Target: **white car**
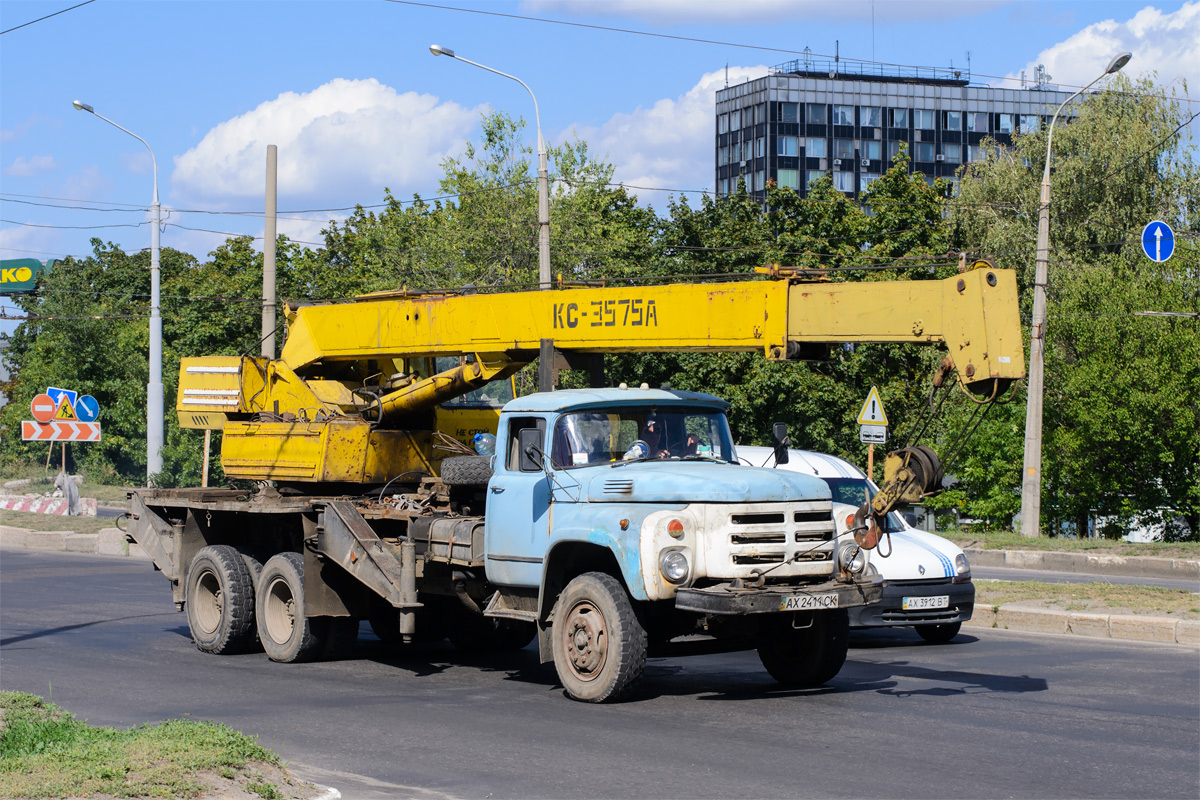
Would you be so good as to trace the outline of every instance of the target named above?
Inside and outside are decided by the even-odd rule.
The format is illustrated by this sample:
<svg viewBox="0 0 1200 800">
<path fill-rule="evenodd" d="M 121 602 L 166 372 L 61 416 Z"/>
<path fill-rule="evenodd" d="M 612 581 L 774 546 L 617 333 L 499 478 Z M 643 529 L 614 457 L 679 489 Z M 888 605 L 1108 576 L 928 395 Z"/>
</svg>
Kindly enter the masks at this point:
<svg viewBox="0 0 1200 800">
<path fill-rule="evenodd" d="M 849 609 L 851 627 L 912 626 L 924 640 L 934 643 L 948 642 L 957 635 L 963 622 L 972 617 L 975 593 L 968 560 L 960 547 L 942 537 L 910 526 L 900 514 L 893 512 L 887 518 L 891 544 L 889 551 L 888 536 L 884 536 L 876 549 L 869 552 L 868 571 L 875 570 L 886 579 L 881 603 Z M 831 487 L 839 535 L 847 532 L 847 517 L 878 489 L 859 468 L 837 457 L 814 452 L 789 449 L 789 463 L 775 467 L 821 477 Z M 739 446 L 735 450 L 742 463 L 768 467 L 776 466 L 772 449 L 767 447 Z"/>
</svg>

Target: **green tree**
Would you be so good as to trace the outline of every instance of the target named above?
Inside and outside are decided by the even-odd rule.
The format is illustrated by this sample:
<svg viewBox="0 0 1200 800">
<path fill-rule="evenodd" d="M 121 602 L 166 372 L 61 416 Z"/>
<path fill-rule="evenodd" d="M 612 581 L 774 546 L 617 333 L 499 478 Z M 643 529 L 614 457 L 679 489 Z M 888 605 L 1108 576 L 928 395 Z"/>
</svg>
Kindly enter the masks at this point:
<svg viewBox="0 0 1200 800">
<path fill-rule="evenodd" d="M 1169 529 L 1167 535 L 1200 538 L 1200 326 L 1196 318 L 1145 316 L 1145 311 L 1198 312 L 1200 305 L 1195 228 L 1200 187 L 1184 104 L 1146 78 L 1134 82 L 1120 75 L 1107 89 L 1079 104 L 1074 120 L 1060 119 L 1054 130 L 1043 437 L 1043 527 L 1052 532 L 1068 527 L 1085 532 L 1091 515 L 1123 521 L 1183 518 L 1187 530 Z M 1011 150 L 991 144 L 988 159 L 963 168 L 960 193 L 949 202 L 954 241 L 960 247 L 988 253 L 1019 268 L 1024 306 L 1029 307 L 1034 274 L 1040 180 L 1046 153 L 1046 130 L 1016 136 Z M 1167 264 L 1153 264 L 1140 251 L 1142 227 L 1155 218 L 1167 221 L 1176 231 L 1178 250 Z M 1009 507 L 1019 508 L 1019 475 L 1009 470 L 983 470 L 981 477 L 1008 476 Z"/>
</svg>

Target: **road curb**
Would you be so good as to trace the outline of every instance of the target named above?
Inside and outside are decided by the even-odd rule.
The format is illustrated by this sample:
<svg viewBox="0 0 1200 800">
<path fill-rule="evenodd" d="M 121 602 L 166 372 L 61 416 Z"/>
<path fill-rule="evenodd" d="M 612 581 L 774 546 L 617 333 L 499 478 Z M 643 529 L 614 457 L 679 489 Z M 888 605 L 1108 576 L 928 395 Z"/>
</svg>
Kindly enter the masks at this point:
<svg viewBox="0 0 1200 800">
<path fill-rule="evenodd" d="M 1200 560 L 1138 556 L 1120 556 L 1105 554 L 1089 554 L 1052 551 L 998 550 L 965 547 L 964 551 L 973 566 L 1041 570 L 1071 573 L 1188 580 L 1200 580 Z"/>
<path fill-rule="evenodd" d="M 1129 641 L 1141 641 L 1184 645 L 1200 649 L 1200 620 L 1179 619 L 1160 616 L 1069 612 L 1011 604 L 994 607 L 975 606 L 972 618 L 963 625 L 978 628 L 999 628 L 1011 630 Z"/>
<path fill-rule="evenodd" d="M 81 553 L 91 553 L 149 559 L 140 546 L 127 540 L 125 532 L 117 528 L 106 528 L 96 533 L 78 533 L 71 531 L 37 531 L 9 526 L 0 526 L 0 546 L 21 547 L 32 549 Z"/>
</svg>

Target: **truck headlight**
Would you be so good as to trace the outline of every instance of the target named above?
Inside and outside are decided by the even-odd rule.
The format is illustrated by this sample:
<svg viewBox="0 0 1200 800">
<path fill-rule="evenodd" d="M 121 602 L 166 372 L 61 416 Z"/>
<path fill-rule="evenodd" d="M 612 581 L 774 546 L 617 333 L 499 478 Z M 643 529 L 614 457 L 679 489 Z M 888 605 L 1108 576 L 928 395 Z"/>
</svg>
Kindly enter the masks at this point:
<svg viewBox="0 0 1200 800">
<path fill-rule="evenodd" d="M 971 572 L 969 563 L 965 554 L 961 553 L 955 557 L 955 565 L 956 575 L 952 582 L 959 583 L 965 583 L 971 579 Z"/>
<path fill-rule="evenodd" d="M 686 554 L 679 550 L 668 550 L 661 553 L 660 558 L 660 570 L 664 578 L 674 584 L 680 584 L 688 578 L 690 571 L 690 566 Z"/>
<path fill-rule="evenodd" d="M 856 544 L 848 544 L 839 549 L 838 554 L 838 564 L 840 569 L 852 575 L 858 576 L 863 572 L 866 567 L 867 561 L 864 551 Z"/>
</svg>

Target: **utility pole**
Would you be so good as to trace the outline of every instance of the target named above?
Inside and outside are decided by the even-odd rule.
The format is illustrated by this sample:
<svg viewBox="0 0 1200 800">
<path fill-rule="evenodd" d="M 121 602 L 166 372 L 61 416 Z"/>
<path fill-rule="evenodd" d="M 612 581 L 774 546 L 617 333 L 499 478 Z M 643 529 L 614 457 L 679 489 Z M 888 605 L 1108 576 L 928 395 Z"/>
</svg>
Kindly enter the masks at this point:
<svg viewBox="0 0 1200 800">
<path fill-rule="evenodd" d="M 276 313 L 276 260 L 277 218 L 277 145 L 267 145 L 265 216 L 263 255 L 262 334 L 261 354 L 265 357 L 273 360 L 276 354 L 275 343 Z"/>
</svg>

